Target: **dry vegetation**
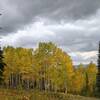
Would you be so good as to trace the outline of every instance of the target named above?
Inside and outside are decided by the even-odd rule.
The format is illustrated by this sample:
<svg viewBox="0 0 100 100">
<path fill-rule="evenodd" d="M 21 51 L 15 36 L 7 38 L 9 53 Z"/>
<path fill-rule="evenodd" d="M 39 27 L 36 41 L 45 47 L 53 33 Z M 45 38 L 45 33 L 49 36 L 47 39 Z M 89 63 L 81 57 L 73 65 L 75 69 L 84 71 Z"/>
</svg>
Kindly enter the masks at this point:
<svg viewBox="0 0 100 100">
<path fill-rule="evenodd" d="M 49 93 L 45 92 L 33 91 L 26 91 L 28 92 L 24 91 L 20 90 L 21 91 L 17 90 L 6 90 L 2 89 L 4 90 L 0 90 L 0 97 L 1 99 L 0 100 L 100 100 L 99 98 L 85 97 L 77 95 L 66 94 L 60 93 L 53 93 L 47 92 Z"/>
</svg>

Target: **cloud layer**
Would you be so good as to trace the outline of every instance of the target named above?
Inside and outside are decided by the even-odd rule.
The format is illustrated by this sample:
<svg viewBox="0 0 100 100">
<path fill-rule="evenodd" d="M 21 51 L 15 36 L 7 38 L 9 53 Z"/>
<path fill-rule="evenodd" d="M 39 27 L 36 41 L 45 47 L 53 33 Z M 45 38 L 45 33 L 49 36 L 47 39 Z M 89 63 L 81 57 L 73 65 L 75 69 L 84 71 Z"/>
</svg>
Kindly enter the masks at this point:
<svg viewBox="0 0 100 100">
<path fill-rule="evenodd" d="M 21 29 L 26 25 L 35 21 L 38 17 L 43 18 L 44 18 L 58 22 L 62 21 L 66 21 L 82 19 L 89 17 L 94 14 L 96 13 L 96 12 L 100 7 L 100 0 L 41 0 L 43 1 L 39 0 L 0 0 L 0 12 L 3 13 L 3 14 L 0 20 L 0 24 L 2 25 L 3 29 L 0 33 L 1 34 L 8 33 L 15 32 L 19 30 L 19 28 Z"/>
<path fill-rule="evenodd" d="M 75 64 L 78 63 L 87 63 L 91 61 L 92 59 L 95 63 L 96 62 L 97 50 L 98 46 L 98 42 L 100 39 L 100 11 L 100 0 L 41 0 L 0 0 L 0 12 L 4 15 L 0 16 L 0 26 L 2 26 L 2 30 L 0 30 L 0 32 L 1 42 L 2 46 L 9 45 L 27 47 L 36 47 L 37 43 L 41 41 L 51 41 L 55 43 L 62 48 L 71 55 L 73 59 Z"/>
</svg>

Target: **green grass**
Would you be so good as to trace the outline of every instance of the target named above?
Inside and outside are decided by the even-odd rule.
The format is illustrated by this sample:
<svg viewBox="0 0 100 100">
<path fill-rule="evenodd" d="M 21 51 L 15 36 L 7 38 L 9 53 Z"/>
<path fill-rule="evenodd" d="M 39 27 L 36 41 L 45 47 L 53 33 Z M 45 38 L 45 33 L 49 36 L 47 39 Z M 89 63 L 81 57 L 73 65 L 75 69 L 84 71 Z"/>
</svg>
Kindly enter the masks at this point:
<svg viewBox="0 0 100 100">
<path fill-rule="evenodd" d="M 20 90 L 22 91 L 14 90 L 9 90 L 1 89 L 0 92 L 0 100 L 100 100 L 100 99 L 96 98 L 88 97 L 84 97 L 76 95 L 67 94 L 61 93 L 57 93 L 45 92 L 35 91 L 37 90 L 33 91 L 26 91 Z"/>
</svg>

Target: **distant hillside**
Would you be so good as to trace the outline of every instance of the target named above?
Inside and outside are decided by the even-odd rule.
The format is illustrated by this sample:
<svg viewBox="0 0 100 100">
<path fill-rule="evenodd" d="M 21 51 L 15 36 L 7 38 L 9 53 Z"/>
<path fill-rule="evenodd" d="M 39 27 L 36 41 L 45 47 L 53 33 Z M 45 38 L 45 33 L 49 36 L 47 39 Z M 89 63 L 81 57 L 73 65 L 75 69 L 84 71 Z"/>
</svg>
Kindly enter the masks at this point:
<svg viewBox="0 0 100 100">
<path fill-rule="evenodd" d="M 84 67 L 87 67 L 89 65 L 87 64 L 83 64 Z M 74 65 L 75 69 L 76 68 L 80 65 Z"/>
</svg>

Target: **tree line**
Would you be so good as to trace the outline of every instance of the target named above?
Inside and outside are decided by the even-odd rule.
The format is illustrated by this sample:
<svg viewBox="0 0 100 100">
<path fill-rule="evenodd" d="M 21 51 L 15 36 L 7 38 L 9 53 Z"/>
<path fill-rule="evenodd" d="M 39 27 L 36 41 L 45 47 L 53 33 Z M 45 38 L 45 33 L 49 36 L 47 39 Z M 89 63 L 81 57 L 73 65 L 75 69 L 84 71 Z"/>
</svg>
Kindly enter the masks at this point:
<svg viewBox="0 0 100 100">
<path fill-rule="evenodd" d="M 19 47 L 15 48 L 11 46 L 5 47 L 3 48 L 3 52 L 0 53 L 0 84 L 7 88 L 12 88 L 33 89 L 37 89 L 47 91 L 62 92 L 66 92 L 75 94 L 88 95 L 93 95 L 96 85 L 96 79 L 97 69 L 96 65 L 92 62 L 85 67 L 81 64 L 77 67 L 74 66 L 71 58 L 69 55 L 56 45 L 51 42 L 45 43 L 39 43 L 38 47 L 35 49 L 31 49 L 23 48 Z"/>
</svg>

